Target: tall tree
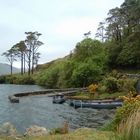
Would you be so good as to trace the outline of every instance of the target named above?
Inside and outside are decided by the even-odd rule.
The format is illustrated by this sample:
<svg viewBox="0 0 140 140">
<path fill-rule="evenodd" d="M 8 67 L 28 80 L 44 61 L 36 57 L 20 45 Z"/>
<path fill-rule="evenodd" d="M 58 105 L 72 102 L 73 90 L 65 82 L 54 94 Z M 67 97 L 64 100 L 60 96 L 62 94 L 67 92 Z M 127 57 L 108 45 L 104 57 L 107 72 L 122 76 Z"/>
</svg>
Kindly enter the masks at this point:
<svg viewBox="0 0 140 140">
<path fill-rule="evenodd" d="M 107 20 L 106 18 L 107 24 L 107 28 L 108 42 L 110 42 L 107 49 L 108 51 L 109 60 L 111 65 L 125 67 L 140 67 L 140 49 L 139 45 L 140 35 L 140 1 L 138 0 L 125 0 L 123 4 L 122 4 L 119 9 L 118 7 L 110 10 L 108 16 Z"/>
<path fill-rule="evenodd" d="M 13 46 L 12 48 L 3 53 L 2 55 L 5 56 L 10 63 L 10 68 L 11 74 L 12 76 L 13 68 L 13 62 L 16 61 L 16 57 L 15 59 L 16 55 L 16 51 Z"/>
<path fill-rule="evenodd" d="M 17 53 L 21 61 L 21 73 L 22 75 L 25 71 L 25 56 L 26 46 L 24 42 L 25 41 L 20 41 L 20 42 L 16 44 L 12 47 L 16 48 L 14 49 L 17 50 Z"/>
<path fill-rule="evenodd" d="M 122 29 L 121 31 L 122 27 L 122 19 L 120 11 L 121 10 L 117 7 L 118 8 L 111 9 L 108 14 L 109 16 L 106 20 L 108 24 L 107 29 L 107 33 L 106 33 L 108 36 L 109 40 L 112 40 L 117 42 L 121 42 L 122 38 L 122 31 L 121 33 Z"/>
<path fill-rule="evenodd" d="M 105 22 L 100 22 L 97 29 L 97 32 L 95 36 L 97 38 L 99 38 L 103 43 L 106 37 L 105 36 Z"/>
<path fill-rule="evenodd" d="M 38 48 L 42 45 L 43 45 L 43 42 L 42 42 L 38 40 L 41 35 L 41 33 L 35 32 L 25 32 L 26 36 L 27 34 L 25 42 L 26 48 L 26 52 L 28 67 L 28 72 L 29 76 L 32 72 L 33 75 L 35 58 Z"/>
<path fill-rule="evenodd" d="M 39 57 L 40 59 L 40 54 L 41 53 L 37 52 L 34 57 L 34 63 L 36 68 L 37 68 Z"/>
</svg>

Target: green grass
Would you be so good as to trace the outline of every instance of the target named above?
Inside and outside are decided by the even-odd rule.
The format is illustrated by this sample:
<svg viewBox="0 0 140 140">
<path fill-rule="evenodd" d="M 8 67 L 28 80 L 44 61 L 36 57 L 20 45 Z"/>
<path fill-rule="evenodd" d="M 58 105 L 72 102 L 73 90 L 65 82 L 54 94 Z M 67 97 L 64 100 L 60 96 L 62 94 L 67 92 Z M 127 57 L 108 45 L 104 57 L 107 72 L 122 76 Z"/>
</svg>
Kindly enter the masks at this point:
<svg viewBox="0 0 140 140">
<path fill-rule="evenodd" d="M 109 93 L 104 93 L 100 94 L 98 98 L 100 99 L 113 98 L 118 98 L 119 96 L 123 96 L 127 94 L 128 93 L 120 92 L 116 92 L 111 94 Z"/>
<path fill-rule="evenodd" d="M 97 93 L 95 96 L 90 94 L 91 93 L 84 92 L 86 93 L 82 92 L 80 93 L 75 94 L 77 95 L 71 96 L 71 98 L 84 100 L 89 99 L 87 100 L 94 99 L 108 99 L 113 98 L 111 99 L 118 98 L 119 96 L 123 96 L 127 94 L 123 92 L 116 92 L 111 94 L 109 93 Z"/>
<path fill-rule="evenodd" d="M 20 137 L 19 139 L 22 140 L 110 140 L 110 138 L 113 133 L 104 131 L 98 131 L 93 129 L 83 128 L 81 129 L 79 129 L 73 132 L 67 134 L 63 134 L 49 135 L 45 136 L 29 137 Z M 0 137 L 0 140 L 14 140 L 17 139 L 13 137 L 14 138 L 10 137 Z M 18 139 L 18 136 L 17 138 Z"/>
<path fill-rule="evenodd" d="M 116 134 L 113 138 L 112 140 L 140 140 L 140 110 L 137 110 L 137 111 L 132 114 L 132 115 L 128 117 L 126 121 L 122 121 L 118 126 Z"/>
</svg>

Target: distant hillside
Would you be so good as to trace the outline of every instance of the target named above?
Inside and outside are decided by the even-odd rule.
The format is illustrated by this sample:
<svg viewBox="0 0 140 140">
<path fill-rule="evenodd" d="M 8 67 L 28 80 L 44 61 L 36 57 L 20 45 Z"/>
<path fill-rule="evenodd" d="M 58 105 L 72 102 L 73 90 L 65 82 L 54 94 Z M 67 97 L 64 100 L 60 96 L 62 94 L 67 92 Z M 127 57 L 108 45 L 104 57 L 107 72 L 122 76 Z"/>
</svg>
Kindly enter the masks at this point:
<svg viewBox="0 0 140 140">
<path fill-rule="evenodd" d="M 10 74 L 10 65 L 6 64 L 0 63 L 0 75 Z M 13 67 L 13 73 L 17 73 L 20 72 L 20 69 Z"/>
<path fill-rule="evenodd" d="M 43 64 L 39 64 L 37 67 L 37 70 L 43 69 L 47 69 L 52 66 L 54 66 L 54 65 L 59 63 L 60 62 L 67 60 L 67 59 L 71 57 L 68 55 L 66 55 L 66 56 L 62 58 L 58 58 L 49 62 Z"/>
</svg>

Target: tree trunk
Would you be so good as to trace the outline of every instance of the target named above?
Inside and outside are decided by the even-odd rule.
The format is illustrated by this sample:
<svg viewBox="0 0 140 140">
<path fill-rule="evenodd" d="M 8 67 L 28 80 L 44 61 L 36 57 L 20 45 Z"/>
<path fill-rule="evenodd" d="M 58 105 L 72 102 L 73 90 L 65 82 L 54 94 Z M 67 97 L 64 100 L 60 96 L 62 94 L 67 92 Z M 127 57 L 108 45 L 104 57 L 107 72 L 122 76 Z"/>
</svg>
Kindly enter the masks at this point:
<svg viewBox="0 0 140 140">
<path fill-rule="evenodd" d="M 34 57 L 35 53 L 34 55 L 35 51 L 34 53 L 34 47 L 33 49 L 32 52 L 33 50 L 32 55 L 32 71 L 31 71 L 33 75 L 34 69 Z"/>
<path fill-rule="evenodd" d="M 30 77 L 31 71 L 31 45 L 29 51 L 28 64 L 28 74 Z"/>
<path fill-rule="evenodd" d="M 13 67 L 11 62 L 10 68 L 11 70 L 11 76 L 13 72 Z"/>
<path fill-rule="evenodd" d="M 23 66 L 24 67 L 23 70 L 25 74 L 25 54 L 23 54 L 23 60 L 24 58 L 23 63 L 24 63 Z"/>
<path fill-rule="evenodd" d="M 23 75 L 23 53 L 21 53 L 21 75 Z"/>
</svg>

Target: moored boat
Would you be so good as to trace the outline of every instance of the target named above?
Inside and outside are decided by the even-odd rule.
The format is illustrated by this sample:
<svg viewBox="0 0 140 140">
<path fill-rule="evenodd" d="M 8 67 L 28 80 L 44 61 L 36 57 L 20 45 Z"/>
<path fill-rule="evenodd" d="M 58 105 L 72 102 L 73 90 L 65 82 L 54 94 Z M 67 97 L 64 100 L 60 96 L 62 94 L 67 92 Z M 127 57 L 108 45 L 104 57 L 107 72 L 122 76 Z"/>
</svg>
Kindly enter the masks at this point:
<svg viewBox="0 0 140 140">
<path fill-rule="evenodd" d="M 95 101 L 85 101 L 77 100 L 73 100 L 71 101 L 70 101 L 69 105 L 74 107 L 75 108 L 87 108 L 102 109 L 112 109 L 122 106 L 123 102 L 121 101 L 114 100 L 104 101 L 98 100 L 100 101 L 96 100 L 98 101 L 93 100 Z"/>
<path fill-rule="evenodd" d="M 58 95 L 60 94 L 53 96 L 53 103 L 57 104 L 61 104 L 65 102 L 66 100 L 64 97 L 64 95 Z"/>
</svg>

